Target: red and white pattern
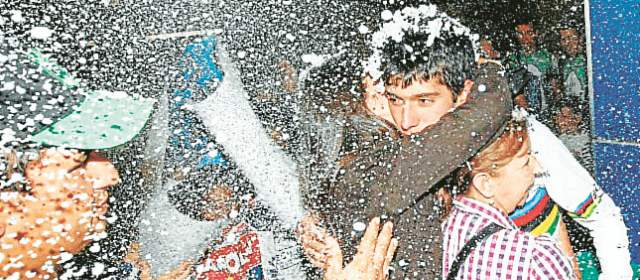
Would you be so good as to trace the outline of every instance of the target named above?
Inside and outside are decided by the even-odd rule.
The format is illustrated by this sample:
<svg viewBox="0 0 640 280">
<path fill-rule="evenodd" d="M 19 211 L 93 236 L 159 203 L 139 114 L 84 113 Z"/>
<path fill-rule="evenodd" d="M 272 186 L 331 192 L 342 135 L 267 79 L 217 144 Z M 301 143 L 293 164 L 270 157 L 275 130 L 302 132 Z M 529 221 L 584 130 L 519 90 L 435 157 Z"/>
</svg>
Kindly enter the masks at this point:
<svg viewBox="0 0 640 280">
<path fill-rule="evenodd" d="M 258 233 L 245 224 L 241 223 L 223 230 L 223 243 L 213 249 L 208 254 L 202 263 L 196 266 L 196 279 L 201 280 L 244 280 L 248 279 L 257 280 L 264 280 L 264 272 L 262 266 L 262 256 L 260 248 L 260 240 Z"/>
<path fill-rule="evenodd" d="M 459 271 L 457 279 L 575 279 L 571 265 L 568 259 L 557 246 L 554 239 L 546 234 L 537 237 L 518 229 L 506 214 L 486 204 L 467 198 L 462 197 L 456 199 L 451 213 L 443 224 L 443 273 L 444 279 L 448 275 L 450 268 L 457 254 L 467 242 L 481 230 L 491 223 L 495 223 L 505 228 L 490 236 L 482 242 L 471 252 Z"/>
</svg>

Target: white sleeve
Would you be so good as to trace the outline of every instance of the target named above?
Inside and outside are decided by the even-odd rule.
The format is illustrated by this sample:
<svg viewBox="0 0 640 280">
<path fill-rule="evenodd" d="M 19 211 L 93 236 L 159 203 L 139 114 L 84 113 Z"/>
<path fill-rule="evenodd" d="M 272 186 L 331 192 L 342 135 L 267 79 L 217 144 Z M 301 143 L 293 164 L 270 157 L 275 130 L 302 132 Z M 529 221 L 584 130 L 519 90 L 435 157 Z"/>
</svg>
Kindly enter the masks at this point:
<svg viewBox="0 0 640 280">
<path fill-rule="evenodd" d="M 602 193 L 600 201 L 590 216 L 586 218 L 574 218 L 577 222 L 589 229 L 594 241 L 597 256 L 600 261 L 602 272 L 599 278 L 600 280 L 617 279 L 632 279 L 633 273 L 632 269 L 630 265 L 629 241 L 627 233 L 627 228 L 624 223 L 620 210 L 606 193 Z"/>
<path fill-rule="evenodd" d="M 549 194 L 554 201 L 563 208 L 571 212 L 580 212 L 580 208 L 584 205 L 598 187 L 595 181 L 587 170 L 582 167 L 560 140 L 543 124 L 530 115 L 527 120 L 529 136 L 531 141 L 531 148 L 543 170 L 548 176 L 544 176 L 544 182 Z"/>
<path fill-rule="evenodd" d="M 597 256 L 600 261 L 602 272 L 599 279 L 631 279 L 633 273 L 630 265 L 629 240 L 627 234 L 627 230 L 619 209 L 608 195 L 602 192 L 589 172 L 583 167 L 578 162 L 560 140 L 548 128 L 530 115 L 527 119 L 532 150 L 543 169 L 549 175 L 544 177 L 544 183 L 550 196 L 559 206 L 568 211 L 577 222 L 589 229 L 594 241 Z"/>
<path fill-rule="evenodd" d="M 220 49 L 219 55 L 221 67 L 225 73 L 223 80 L 216 92 L 203 101 L 197 104 L 193 108 L 205 125 L 215 137 L 217 143 L 221 144 L 243 173 L 251 182 L 255 188 L 257 198 L 265 203 L 290 229 L 295 228 L 299 220 L 305 214 L 300 192 L 300 183 L 295 162 L 276 146 L 263 127 L 261 122 L 251 107 L 248 94 L 243 88 L 239 73 L 224 50 Z"/>
</svg>

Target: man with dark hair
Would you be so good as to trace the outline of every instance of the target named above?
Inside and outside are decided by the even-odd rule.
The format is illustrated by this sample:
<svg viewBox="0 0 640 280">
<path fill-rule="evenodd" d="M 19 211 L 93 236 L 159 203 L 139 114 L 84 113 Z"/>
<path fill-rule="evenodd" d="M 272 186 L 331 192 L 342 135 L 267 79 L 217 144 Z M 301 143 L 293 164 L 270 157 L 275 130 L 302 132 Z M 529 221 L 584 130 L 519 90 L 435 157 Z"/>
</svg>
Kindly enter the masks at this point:
<svg viewBox="0 0 640 280">
<path fill-rule="evenodd" d="M 434 35 L 430 33 L 409 33 L 404 35 L 401 43 L 393 43 L 386 45 L 382 54 L 382 66 L 384 70 L 379 82 L 384 82 L 385 94 L 388 98 L 390 111 L 395 124 L 399 131 L 406 135 L 414 134 L 423 131 L 426 127 L 435 123 L 448 111 L 465 103 L 473 84 L 473 76 L 476 70 L 474 48 L 468 36 L 463 36 L 450 32 L 442 32 L 440 38 L 429 41 L 429 37 Z"/>
<path fill-rule="evenodd" d="M 385 93 L 390 113 L 386 123 L 354 110 L 347 118 L 320 117 L 331 129 L 316 138 L 336 140 L 317 143 L 322 155 L 328 157 L 334 156 L 337 164 L 325 171 L 325 181 L 317 188 L 320 198 L 314 197 L 307 205 L 322 215 L 329 229 L 342 243 L 346 255 L 351 256 L 368 219 L 379 216 L 394 222 L 395 234 L 399 242 L 391 276 L 395 279 L 423 278 L 436 279 L 441 273 L 440 215 L 436 184 L 486 142 L 498 123 L 510 114 L 511 102 L 506 85 L 492 65 L 482 69 L 475 69 L 473 42 L 475 38 L 470 31 L 455 20 L 437 12 L 434 6 L 421 6 L 417 8 L 408 8 L 390 15 L 380 31 L 373 34 L 373 52 L 364 70 L 367 96 L 375 96 L 376 91 Z M 344 78 L 345 73 L 353 73 L 353 65 L 341 58 L 330 62 L 322 69 L 309 75 L 310 80 L 319 80 L 307 87 L 313 96 L 327 96 L 327 92 L 347 92 L 360 82 Z M 314 265 L 323 266 L 323 255 L 308 251 Z M 316 240 L 309 243 L 323 243 L 322 238 L 302 235 L 302 240 Z"/>
</svg>

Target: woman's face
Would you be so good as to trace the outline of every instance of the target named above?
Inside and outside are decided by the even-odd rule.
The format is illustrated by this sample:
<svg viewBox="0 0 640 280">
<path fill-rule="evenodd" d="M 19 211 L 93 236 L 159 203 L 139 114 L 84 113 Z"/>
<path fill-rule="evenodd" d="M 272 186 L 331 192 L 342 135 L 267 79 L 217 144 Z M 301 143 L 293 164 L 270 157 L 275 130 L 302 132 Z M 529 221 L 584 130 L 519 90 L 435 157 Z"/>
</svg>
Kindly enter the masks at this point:
<svg viewBox="0 0 640 280">
<path fill-rule="evenodd" d="M 524 204 L 528 191 L 533 184 L 535 175 L 539 167 L 535 157 L 530 152 L 530 141 L 527 139 L 522 148 L 513 158 L 508 164 L 496 170 L 496 176 L 491 176 L 491 183 L 493 186 L 494 200 L 497 207 L 503 210 L 507 213 L 511 213 L 516 207 Z"/>
</svg>

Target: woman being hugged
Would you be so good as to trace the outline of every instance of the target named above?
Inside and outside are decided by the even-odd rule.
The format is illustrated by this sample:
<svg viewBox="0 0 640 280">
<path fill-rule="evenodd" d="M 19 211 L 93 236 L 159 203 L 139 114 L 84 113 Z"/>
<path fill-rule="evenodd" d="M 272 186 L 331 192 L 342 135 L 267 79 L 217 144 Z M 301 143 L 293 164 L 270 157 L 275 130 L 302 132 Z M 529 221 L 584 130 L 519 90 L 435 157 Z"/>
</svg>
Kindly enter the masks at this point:
<svg viewBox="0 0 640 280">
<path fill-rule="evenodd" d="M 443 235 L 443 276 L 447 279 L 576 279 L 569 258 L 563 254 L 553 238 L 546 234 L 537 236 L 521 231 L 507 215 L 524 204 L 529 189 L 533 184 L 535 175 L 539 167 L 535 158 L 530 152 L 530 143 L 525 122 L 510 120 L 505 125 L 503 130 L 495 140 L 472 158 L 455 175 L 456 182 L 450 190 L 455 196 L 450 207 L 450 212 L 442 225 Z"/>
</svg>

